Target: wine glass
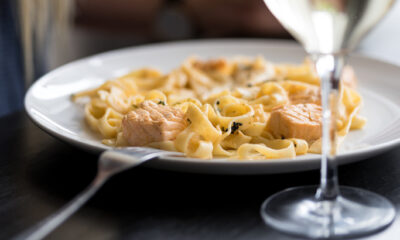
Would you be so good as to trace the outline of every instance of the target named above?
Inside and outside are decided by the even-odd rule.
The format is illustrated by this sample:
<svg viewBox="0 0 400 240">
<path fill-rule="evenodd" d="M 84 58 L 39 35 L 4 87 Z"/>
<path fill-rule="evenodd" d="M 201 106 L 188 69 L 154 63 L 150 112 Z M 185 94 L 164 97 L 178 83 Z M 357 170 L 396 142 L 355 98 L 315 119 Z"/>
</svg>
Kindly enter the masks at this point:
<svg viewBox="0 0 400 240">
<path fill-rule="evenodd" d="M 340 78 L 342 70 L 346 62 L 347 55 L 355 46 L 363 36 L 367 32 L 383 17 L 393 4 L 395 0 L 264 0 L 269 9 L 282 24 L 303 46 L 309 55 L 313 58 L 317 72 L 321 79 L 321 101 L 323 110 L 322 127 L 321 177 L 319 187 L 306 186 L 291 188 L 275 194 L 268 198 L 261 207 L 261 214 L 265 222 L 279 231 L 293 235 L 311 238 L 324 238 L 351 237 L 370 234 L 378 231 L 390 225 L 395 218 L 395 210 L 393 206 L 388 200 L 381 196 L 365 190 L 351 187 L 339 187 L 338 182 L 336 160 L 336 117 L 338 113 Z"/>
</svg>

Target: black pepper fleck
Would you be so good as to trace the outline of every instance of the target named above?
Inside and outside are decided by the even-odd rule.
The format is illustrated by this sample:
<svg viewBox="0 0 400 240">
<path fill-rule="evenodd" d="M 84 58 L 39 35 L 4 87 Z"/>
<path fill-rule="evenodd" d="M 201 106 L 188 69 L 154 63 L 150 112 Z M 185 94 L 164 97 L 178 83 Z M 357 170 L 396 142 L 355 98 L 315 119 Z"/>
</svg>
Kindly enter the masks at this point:
<svg viewBox="0 0 400 240">
<path fill-rule="evenodd" d="M 243 125 L 242 123 L 238 122 L 233 122 L 232 126 L 231 127 L 231 134 L 235 133 L 235 131 L 239 129 L 239 127 Z"/>
</svg>

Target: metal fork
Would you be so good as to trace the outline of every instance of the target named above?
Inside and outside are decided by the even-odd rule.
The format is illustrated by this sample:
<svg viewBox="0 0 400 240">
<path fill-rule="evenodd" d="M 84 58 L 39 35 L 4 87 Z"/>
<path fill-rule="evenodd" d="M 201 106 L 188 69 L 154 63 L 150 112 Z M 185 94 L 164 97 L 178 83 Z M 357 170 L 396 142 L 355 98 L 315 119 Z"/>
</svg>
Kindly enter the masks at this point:
<svg viewBox="0 0 400 240">
<path fill-rule="evenodd" d="M 173 156 L 182 155 L 181 153 L 171 152 L 156 149 L 139 147 L 129 147 L 129 148 L 109 150 L 102 153 L 99 158 L 97 175 L 90 185 L 66 205 L 56 212 L 14 238 L 14 240 L 37 240 L 42 239 L 55 229 L 74 213 L 95 194 L 100 187 L 111 177 L 116 174 L 128 169 L 139 165 L 154 158 L 165 156 Z"/>
</svg>

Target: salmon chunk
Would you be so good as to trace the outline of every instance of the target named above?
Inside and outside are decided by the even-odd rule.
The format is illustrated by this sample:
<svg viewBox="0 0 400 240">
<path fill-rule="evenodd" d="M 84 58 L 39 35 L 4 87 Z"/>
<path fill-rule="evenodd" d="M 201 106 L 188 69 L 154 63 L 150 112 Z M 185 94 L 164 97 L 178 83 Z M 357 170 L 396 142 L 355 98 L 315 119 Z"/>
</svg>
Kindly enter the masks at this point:
<svg viewBox="0 0 400 240">
<path fill-rule="evenodd" d="M 289 105 L 277 108 L 272 111 L 269 120 L 267 124 L 267 128 L 272 134 L 276 138 L 298 138 L 303 139 L 307 141 L 312 141 L 320 138 L 322 130 L 321 128 L 322 124 L 322 108 L 315 104 L 297 104 L 295 105 Z"/>
<path fill-rule="evenodd" d="M 187 127 L 187 121 L 185 115 L 181 110 L 172 107 L 154 103 L 153 101 L 143 101 L 137 109 L 129 112 L 123 117 L 122 126 L 123 136 L 131 146 L 142 146 L 154 142 L 174 140 L 179 133 Z"/>
</svg>

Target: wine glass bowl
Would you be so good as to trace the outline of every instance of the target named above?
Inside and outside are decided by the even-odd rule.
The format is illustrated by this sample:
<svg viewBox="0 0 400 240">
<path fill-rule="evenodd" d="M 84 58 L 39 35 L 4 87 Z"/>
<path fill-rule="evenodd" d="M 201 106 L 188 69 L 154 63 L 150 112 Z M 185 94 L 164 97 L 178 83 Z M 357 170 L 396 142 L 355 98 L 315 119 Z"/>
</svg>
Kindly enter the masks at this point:
<svg viewBox="0 0 400 240">
<path fill-rule="evenodd" d="M 350 187 L 339 187 L 335 157 L 337 144 L 336 131 L 336 119 L 338 112 L 340 85 L 340 78 L 342 70 L 346 63 L 347 55 L 370 29 L 383 17 L 393 4 L 394 0 L 263 0 L 270 10 L 282 24 L 302 45 L 315 62 L 315 67 L 321 81 L 322 128 L 321 171 L 320 185 L 316 187 L 305 186 L 288 189 L 273 195 L 264 202 L 261 208 L 261 216 L 267 224 L 279 231 L 293 235 L 310 238 L 329 238 L 352 237 L 370 234 L 385 228 L 393 222 L 395 215 L 395 208 L 388 200 L 377 194 L 362 189 Z"/>
<path fill-rule="evenodd" d="M 264 0 L 270 10 L 281 23 L 303 46 L 308 53 L 327 54 L 337 53 L 342 51 L 349 52 L 355 47 L 362 38 L 387 12 L 396 0 L 381 0 L 377 1 L 373 0 Z"/>
</svg>

